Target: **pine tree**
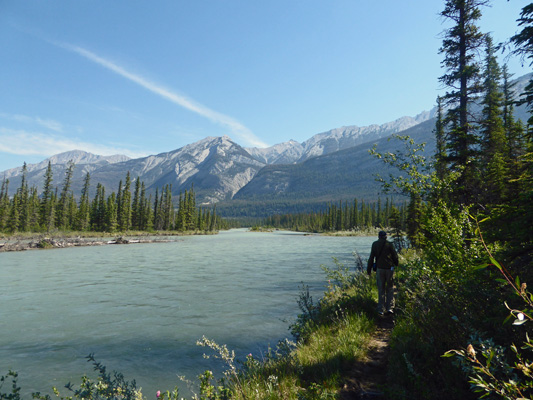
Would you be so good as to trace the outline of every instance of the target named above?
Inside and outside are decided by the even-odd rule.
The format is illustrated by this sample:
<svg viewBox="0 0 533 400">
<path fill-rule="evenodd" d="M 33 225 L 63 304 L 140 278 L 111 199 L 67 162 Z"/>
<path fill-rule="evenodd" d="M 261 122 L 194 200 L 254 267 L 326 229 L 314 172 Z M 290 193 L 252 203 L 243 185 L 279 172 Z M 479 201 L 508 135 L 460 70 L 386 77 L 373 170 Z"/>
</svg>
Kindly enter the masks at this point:
<svg viewBox="0 0 533 400">
<path fill-rule="evenodd" d="M 137 178 L 135 183 L 135 187 L 132 205 L 132 210 L 131 221 L 132 229 L 137 230 L 141 229 L 142 210 L 141 197 L 140 199 L 141 193 L 141 183 L 139 178 Z"/>
<path fill-rule="evenodd" d="M 513 36 L 511 40 L 515 47 L 514 53 L 520 56 L 523 61 L 529 60 L 529 65 L 533 66 L 533 2 L 523 7 L 518 22 L 519 22 L 518 26 L 522 28 L 520 32 Z M 533 76 L 526 87 L 519 104 L 526 104 L 530 115 L 528 122 L 528 126 L 533 126 Z"/>
<path fill-rule="evenodd" d="M 435 170 L 438 178 L 443 179 L 447 175 L 446 158 L 447 158 L 446 151 L 446 140 L 445 127 L 443 105 L 443 99 L 439 96 L 437 99 L 437 113 L 435 131 L 436 142 L 435 165 Z"/>
<path fill-rule="evenodd" d="M 43 192 L 41 198 L 41 226 L 49 232 L 54 229 L 55 225 L 55 202 L 54 189 L 52 185 L 53 179 L 53 174 L 50 160 L 47 169 L 45 173 L 45 180 L 43 188 Z"/>
<path fill-rule="evenodd" d="M 118 212 L 118 229 L 121 231 L 125 231 L 130 229 L 131 225 L 131 190 L 130 192 L 131 184 L 131 180 L 130 173 L 128 170 L 126 177 L 125 184 L 122 190 L 121 195 L 119 200 L 117 197 L 117 202 L 119 203 Z"/>
<path fill-rule="evenodd" d="M 12 200 L 9 218 L 7 226 L 8 226 L 8 230 L 13 233 L 18 232 L 20 224 L 20 213 L 19 215 L 20 207 L 20 198 L 18 194 L 19 193 L 15 193 Z"/>
<path fill-rule="evenodd" d="M 76 222 L 77 229 L 81 231 L 87 231 L 90 227 L 90 206 L 89 201 L 90 179 L 90 174 L 91 173 L 87 172 L 84 179 L 84 184 L 82 189 L 77 215 Z"/>
<path fill-rule="evenodd" d="M 489 204 L 499 204 L 504 196 L 505 187 L 507 180 L 506 139 L 504 129 L 504 123 L 502 118 L 503 112 L 502 108 L 504 101 L 504 96 L 501 90 L 501 70 L 496 59 L 494 45 L 491 37 L 487 34 L 486 39 L 486 54 L 484 70 L 484 94 L 482 116 L 481 144 L 482 152 L 481 160 L 484 167 L 482 171 L 484 178 L 481 185 L 484 189 L 484 203 Z"/>
<path fill-rule="evenodd" d="M 4 177 L 0 191 L 0 232 L 7 231 L 7 227 L 10 210 L 10 203 L 8 194 L 9 180 Z"/>
<path fill-rule="evenodd" d="M 529 248 L 533 247 L 533 231 L 530 226 L 533 226 L 533 192 L 533 133 L 530 129 L 533 124 L 533 77 L 529 82 L 521 98 L 520 103 L 526 105 L 531 116 L 528 121 L 528 128 L 524 142 L 525 149 L 524 154 L 520 156 L 517 168 L 520 174 L 515 183 L 518 190 L 518 195 L 510 201 L 506 216 L 505 217 L 510 234 L 511 240 L 517 248 Z M 533 65 L 533 2 L 523 7 L 519 20 L 519 26 L 522 30 L 512 37 L 511 40 L 516 47 L 515 53 L 521 56 L 523 60 L 529 60 L 530 66 Z"/>
<path fill-rule="evenodd" d="M 192 184 L 188 194 L 186 190 L 185 201 L 185 213 L 186 225 L 185 229 L 192 231 L 196 229 L 195 222 L 196 224 L 196 205 L 195 194 L 193 185 Z"/>
<path fill-rule="evenodd" d="M 30 230 L 29 200 L 29 191 L 27 183 L 27 166 L 25 161 L 22 168 L 21 186 L 17 191 L 18 199 L 17 204 L 19 221 L 18 226 L 18 230 L 25 232 Z"/>
<path fill-rule="evenodd" d="M 28 205 L 29 226 L 29 230 L 33 232 L 37 232 L 41 230 L 41 228 L 39 223 L 40 219 L 40 204 L 37 187 L 32 187 L 30 190 L 30 195 Z"/>
<path fill-rule="evenodd" d="M 145 203 L 143 217 L 143 222 L 144 226 L 143 230 L 149 231 L 153 230 L 154 225 L 153 224 L 154 217 L 151 205 L 152 203 L 152 198 L 150 194 L 148 198 Z"/>
<path fill-rule="evenodd" d="M 114 192 L 107 198 L 106 211 L 106 228 L 108 232 L 115 232 L 117 229 L 117 198 Z"/>
<path fill-rule="evenodd" d="M 479 177 L 476 171 L 476 149 L 477 141 L 475 121 L 469 116 L 473 103 L 477 100 L 482 90 L 480 82 L 480 67 L 477 57 L 479 50 L 483 44 L 484 36 L 479 30 L 476 23 L 481 17 L 480 6 L 488 5 L 488 0 L 447 0 L 443 11 L 441 15 L 455 24 L 445 32 L 443 43 L 440 51 L 444 56 L 443 65 L 448 73 L 440 77 L 440 81 L 451 90 L 442 98 L 449 107 L 446 118 L 446 122 L 451 128 L 448 132 L 447 153 L 446 160 L 452 170 L 461 172 L 454 195 L 459 202 L 464 204 L 473 202 Z"/>
<path fill-rule="evenodd" d="M 94 198 L 91 204 L 90 221 L 90 226 L 92 230 L 103 232 L 106 228 L 106 207 L 107 207 L 105 195 L 105 188 L 102 184 L 98 183 L 96 189 L 96 193 Z"/>
<path fill-rule="evenodd" d="M 71 210 L 69 206 L 69 200 L 71 196 L 70 188 L 75 164 L 69 160 L 65 174 L 62 191 L 59 199 L 57 211 L 57 215 L 58 227 L 65 230 L 70 228 L 71 215 L 70 214 Z"/>
<path fill-rule="evenodd" d="M 407 247 L 405 242 L 403 230 L 403 225 L 401 216 L 400 211 L 396 206 L 392 206 L 391 210 L 391 214 L 390 218 L 391 224 L 393 242 L 395 246 L 398 251 L 403 248 Z"/>
</svg>

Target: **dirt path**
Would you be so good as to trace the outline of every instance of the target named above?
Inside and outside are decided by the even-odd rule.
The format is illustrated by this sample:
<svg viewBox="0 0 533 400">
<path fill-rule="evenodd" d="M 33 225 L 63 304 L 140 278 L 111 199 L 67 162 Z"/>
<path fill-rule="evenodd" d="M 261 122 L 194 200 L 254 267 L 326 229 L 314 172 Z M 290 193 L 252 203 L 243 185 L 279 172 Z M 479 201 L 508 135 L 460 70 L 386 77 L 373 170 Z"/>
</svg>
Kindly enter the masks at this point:
<svg viewBox="0 0 533 400">
<path fill-rule="evenodd" d="M 351 372 L 351 377 L 346 383 L 339 397 L 343 400 L 355 399 L 356 400 L 386 400 L 382 392 L 383 385 L 386 385 L 386 375 L 388 359 L 390 333 L 394 324 L 393 316 L 379 317 L 376 333 L 370 344 L 370 348 L 367 359 L 361 362 L 356 364 Z"/>
</svg>

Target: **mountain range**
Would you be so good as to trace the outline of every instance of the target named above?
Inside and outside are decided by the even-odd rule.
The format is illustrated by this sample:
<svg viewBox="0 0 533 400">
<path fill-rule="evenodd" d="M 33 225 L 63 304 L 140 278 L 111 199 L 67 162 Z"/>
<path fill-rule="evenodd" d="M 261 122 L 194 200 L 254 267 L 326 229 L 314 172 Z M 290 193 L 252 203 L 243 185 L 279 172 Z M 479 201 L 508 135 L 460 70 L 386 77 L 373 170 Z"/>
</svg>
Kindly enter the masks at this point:
<svg viewBox="0 0 533 400">
<path fill-rule="evenodd" d="M 40 189 L 44 182 L 44 175 L 49 162 L 52 166 L 54 185 L 60 188 L 70 161 L 75 164 L 72 187 L 75 196 L 79 195 L 86 174 L 90 172 L 92 197 L 97 183 L 104 185 L 108 194 L 118 190 L 119 182 L 124 180 L 128 171 L 132 179 L 139 179 L 145 183 L 148 193 L 153 193 L 167 184 L 171 184 L 174 197 L 194 185 L 198 203 L 207 205 L 216 203 L 221 213 L 230 216 L 261 216 L 276 212 L 301 212 L 310 210 L 333 201 L 360 199 L 373 202 L 378 196 L 381 186 L 375 181 L 375 174 L 389 174 L 387 167 L 369 154 L 368 150 L 376 143 L 380 152 L 395 152 L 400 144 L 395 140 L 389 140 L 392 134 L 410 135 L 417 143 L 427 142 L 426 151 L 430 156 L 434 151 L 435 108 L 413 117 L 403 117 L 385 124 L 362 127 L 347 126 L 316 134 L 302 143 L 292 140 L 266 148 L 243 148 L 227 136 L 206 138 L 173 151 L 136 159 L 120 155 L 104 157 L 77 150 L 55 155 L 37 164 L 27 164 L 27 183 Z M 0 173 L 1 178 L 9 179 L 9 193 L 13 194 L 20 185 L 22 167 L 17 167 Z M 521 107 L 514 112 L 518 118 L 527 119 L 526 111 Z M 520 92 L 529 76 L 517 79 L 517 87 Z"/>
</svg>

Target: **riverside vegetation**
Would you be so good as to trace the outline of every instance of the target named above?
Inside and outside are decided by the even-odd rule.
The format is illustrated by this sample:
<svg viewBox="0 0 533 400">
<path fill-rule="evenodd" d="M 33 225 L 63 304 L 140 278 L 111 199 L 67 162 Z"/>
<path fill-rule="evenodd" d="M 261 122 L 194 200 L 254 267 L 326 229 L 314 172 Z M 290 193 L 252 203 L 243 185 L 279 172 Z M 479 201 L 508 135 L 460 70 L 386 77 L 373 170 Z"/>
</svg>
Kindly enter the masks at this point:
<svg viewBox="0 0 533 400">
<path fill-rule="evenodd" d="M 522 99 L 514 99 L 506 69 L 498 65 L 492 40 L 476 24 L 489 0 L 446 0 L 442 16 L 453 25 L 443 33 L 444 74 L 440 80 L 450 91 L 437 101 L 438 115 L 436 127 L 437 153 L 434 158 L 424 157 L 423 146 L 406 137 L 396 137 L 406 146 L 404 151 L 382 154 L 375 148 L 371 153 L 401 171 L 399 175 L 380 178 L 385 188 L 408 195 L 409 248 L 402 250 L 397 276 L 398 294 L 394 328 L 391 335 L 386 387 L 381 388 L 387 399 L 533 399 L 533 347 L 530 336 L 533 319 L 533 296 L 527 286 L 533 275 L 533 151 L 532 117 L 526 126 L 513 118 L 513 104 L 520 100 L 533 112 L 533 80 L 528 86 Z M 332 285 L 316 305 L 303 289 L 299 302 L 302 312 L 292 328 L 297 344 L 283 343 L 260 360 L 248 356 L 239 367 L 233 353 L 223 346 L 203 338 L 199 343 L 211 349 L 229 365 L 226 374 L 217 381 L 209 371 L 200 376 L 199 399 L 318 399 L 337 398 L 353 363 L 364 354 L 375 324 L 375 293 L 373 281 L 362 274 L 347 274 L 339 265 L 336 271 L 325 269 Z M 63 399 L 134 399 L 142 396 L 133 382 L 127 382 L 120 374 L 110 375 L 100 364 L 94 363 L 99 375 L 95 380 L 86 378 Z M 533 2 L 523 7 L 518 23 L 519 32 L 509 40 L 514 53 L 533 63 Z M 11 382 L 11 389 L 0 387 L 1 399 L 19 400 L 20 394 L 15 372 L 9 372 L 0 382 Z M 158 393 L 164 399 L 175 400 L 180 396 L 177 390 Z M 49 397 L 36 394 L 41 400 Z"/>
<path fill-rule="evenodd" d="M 26 163 L 23 167 L 20 187 L 12 197 L 8 197 L 9 180 L 3 179 L 0 191 L 0 233 L 14 235 L 26 232 L 38 233 L 43 232 L 113 232 L 142 231 L 150 232 L 161 231 L 214 231 L 227 228 L 227 224 L 216 212 L 216 207 L 212 210 L 197 207 L 194 187 L 179 196 L 177 210 L 173 202 L 171 185 L 165 185 L 161 190 L 157 189 L 154 197 L 146 195 L 145 184 L 136 178 L 132 196 L 132 181 L 129 171 L 126 176 L 124 182 L 120 181 L 117 193 L 113 192 L 107 197 L 104 185 L 97 183 L 95 196 L 91 201 L 89 197 L 90 183 L 90 173 L 86 174 L 81 194 L 77 202 L 71 188 L 71 181 L 75 165 L 71 162 L 65 174 L 60 193 L 53 185 L 53 177 L 51 165 L 49 161 L 42 192 L 40 196 L 36 187 L 28 187 L 26 179 Z"/>
</svg>

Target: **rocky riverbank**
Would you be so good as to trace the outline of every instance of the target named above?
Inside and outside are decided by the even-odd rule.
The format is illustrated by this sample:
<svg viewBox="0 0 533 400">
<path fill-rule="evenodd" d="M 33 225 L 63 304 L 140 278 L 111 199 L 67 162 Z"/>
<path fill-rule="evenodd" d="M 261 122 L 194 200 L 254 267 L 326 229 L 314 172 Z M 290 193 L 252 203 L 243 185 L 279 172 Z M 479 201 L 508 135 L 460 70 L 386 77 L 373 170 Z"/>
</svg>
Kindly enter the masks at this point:
<svg viewBox="0 0 533 400">
<path fill-rule="evenodd" d="M 64 248 L 82 246 L 98 246 L 118 244 L 151 243 L 176 241 L 168 237 L 163 238 L 159 237 L 132 237 L 120 236 L 113 238 L 104 238 L 64 237 L 55 238 L 53 237 L 42 237 L 21 239 L 21 238 L 0 239 L 0 252 L 32 250 L 37 249 L 43 249 Z"/>
</svg>

